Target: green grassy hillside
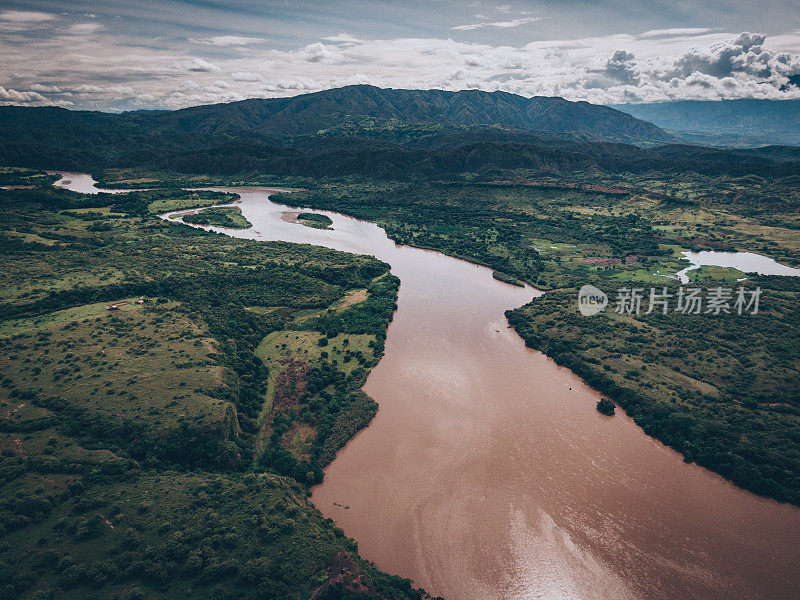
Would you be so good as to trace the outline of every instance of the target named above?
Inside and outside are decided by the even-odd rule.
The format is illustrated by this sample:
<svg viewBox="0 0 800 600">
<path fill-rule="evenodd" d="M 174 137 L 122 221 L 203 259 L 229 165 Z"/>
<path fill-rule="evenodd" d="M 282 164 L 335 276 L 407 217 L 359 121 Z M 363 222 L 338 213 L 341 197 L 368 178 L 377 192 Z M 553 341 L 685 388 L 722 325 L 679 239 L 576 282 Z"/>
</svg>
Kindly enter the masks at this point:
<svg viewBox="0 0 800 600">
<path fill-rule="evenodd" d="M 398 282 L 378 260 L 310 246 L 238 240 L 159 220 L 150 208 L 230 200 L 226 195 L 164 191 L 88 196 L 50 188 L 39 174 L 15 172 L 27 189 L 0 190 L 2 261 L 0 307 L 0 344 L 3 366 L 0 381 L 0 598 L 115 599 L 422 598 L 407 581 L 385 575 L 358 557 L 356 545 L 309 504 L 306 493 L 341 446 L 372 418 L 376 404 L 358 389 L 382 353 L 386 327 L 392 316 Z M 314 353 L 303 352 L 307 344 L 289 344 L 292 336 L 313 341 Z M 291 378 L 284 373 L 287 362 L 295 368 Z"/>
</svg>

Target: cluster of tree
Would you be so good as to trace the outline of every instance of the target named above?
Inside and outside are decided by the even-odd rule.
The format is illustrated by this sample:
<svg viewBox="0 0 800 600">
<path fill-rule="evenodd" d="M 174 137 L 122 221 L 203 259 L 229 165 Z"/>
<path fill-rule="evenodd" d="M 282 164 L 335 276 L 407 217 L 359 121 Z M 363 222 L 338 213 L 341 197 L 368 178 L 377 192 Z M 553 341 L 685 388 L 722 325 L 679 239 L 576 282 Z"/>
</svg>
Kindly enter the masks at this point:
<svg viewBox="0 0 800 600">
<path fill-rule="evenodd" d="M 650 220 L 633 212 L 624 215 L 599 213 L 590 218 L 576 218 L 563 210 L 565 206 L 610 206 L 628 199 L 628 194 L 603 193 L 580 190 L 562 191 L 512 184 L 490 186 L 480 183 L 394 183 L 379 187 L 366 183 L 336 183 L 318 185 L 302 192 L 280 195 L 276 199 L 284 203 L 345 212 L 360 218 L 376 220 L 396 242 L 436 250 L 486 266 L 520 280 L 544 287 L 573 283 L 586 276 L 582 270 L 571 275 L 565 265 L 547 259 L 536 247 L 541 239 L 574 245 L 591 241 L 606 250 L 607 256 L 621 262 L 628 258 L 668 256 L 672 251 L 662 246 L 666 241 L 663 234 L 653 230 Z M 556 270 L 561 280 L 553 281 Z"/>
<path fill-rule="evenodd" d="M 367 291 L 367 298 L 363 301 L 338 312 L 328 312 L 318 317 L 306 320 L 300 325 L 301 329 L 325 332 L 330 337 L 334 337 L 340 333 L 359 334 L 373 334 L 380 340 L 385 339 L 385 330 L 397 307 L 396 302 L 397 293 L 400 283 L 400 279 L 389 273 L 379 279 L 370 282 Z"/>
<path fill-rule="evenodd" d="M 328 311 L 320 316 L 307 319 L 295 326 L 302 330 L 325 332 L 318 342 L 322 348 L 342 334 L 368 334 L 376 336 L 371 343 L 372 355 L 369 359 L 359 352 L 353 356 L 348 349 L 343 360 L 348 363 L 355 356 L 360 364 L 348 375 L 335 364 L 327 359 L 327 353 L 323 351 L 321 363 L 296 374 L 302 381 L 291 383 L 292 390 L 300 392 L 297 398 L 288 398 L 289 402 L 274 402 L 269 444 L 260 460 L 262 465 L 309 485 L 322 481 L 322 470 L 335 456 L 337 451 L 360 430 L 369 424 L 377 411 L 377 404 L 360 390 L 366 379 L 367 369 L 372 367 L 382 355 L 386 329 L 396 309 L 396 297 L 400 282 L 397 277 L 385 272 L 369 284 L 366 299 L 338 312 Z M 309 425 L 316 433 L 310 441 L 310 457 L 306 460 L 297 459 L 285 446 L 285 435 L 297 421 Z M 367 277 L 376 274 L 373 269 L 361 269 Z M 278 378 L 276 388 L 285 383 Z"/>
<path fill-rule="evenodd" d="M 247 219 L 243 217 L 239 208 L 235 207 L 226 208 L 220 207 L 218 208 L 208 208 L 193 214 L 188 214 L 183 217 L 183 222 L 195 224 L 238 229 L 245 229 L 253 226 Z"/>
<path fill-rule="evenodd" d="M 356 557 L 357 545 L 308 504 L 303 489 L 282 477 L 252 474 L 235 476 L 220 474 L 165 472 L 143 473 L 113 482 L 88 475 L 72 479 L 68 485 L 52 490 L 21 488 L 0 498 L 3 556 L 0 562 L 0 593 L 4 599 L 31 598 L 107 598 L 117 600 L 145 600 L 153 598 L 185 598 L 189 587 L 193 597 L 211 600 L 254 600 L 258 598 L 307 598 L 315 591 L 328 597 L 422 600 L 426 595 L 412 587 L 410 581 L 386 575 Z M 25 532 L 35 528 L 43 533 L 35 545 L 23 542 Z M 337 588 L 325 581 L 335 579 Z"/>
</svg>

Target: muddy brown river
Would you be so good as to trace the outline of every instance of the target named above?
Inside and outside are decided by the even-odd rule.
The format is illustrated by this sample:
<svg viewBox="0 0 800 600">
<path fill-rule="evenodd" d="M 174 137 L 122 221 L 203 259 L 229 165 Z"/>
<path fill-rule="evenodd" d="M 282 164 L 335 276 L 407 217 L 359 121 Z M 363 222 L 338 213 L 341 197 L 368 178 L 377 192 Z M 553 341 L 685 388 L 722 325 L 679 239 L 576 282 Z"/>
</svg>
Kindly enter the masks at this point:
<svg viewBox="0 0 800 600">
<path fill-rule="evenodd" d="M 280 219 L 287 207 L 269 202 L 267 189 L 233 188 L 243 197 L 239 206 L 255 227 L 245 231 L 223 230 L 236 237 L 303 242 L 376 256 L 389 263 L 402 282 L 395 317 L 389 328 L 384 357 L 370 375 L 365 390 L 381 405 L 375 420 L 341 451 L 312 495 L 313 503 L 359 543 L 360 553 L 384 570 L 410 578 L 429 592 L 451 600 L 566 599 L 742 599 L 800 599 L 800 510 L 744 492 L 704 469 L 683 463 L 680 456 L 646 435 L 622 412 L 607 418 L 594 410 L 599 395 L 571 372 L 530 348 L 508 327 L 503 312 L 532 300 L 540 292 L 497 282 L 489 270 L 434 252 L 394 245 L 377 225 L 319 210 L 333 219 L 334 231 L 313 229 Z M 97 192 L 91 180 L 68 174 L 73 190 Z"/>
</svg>

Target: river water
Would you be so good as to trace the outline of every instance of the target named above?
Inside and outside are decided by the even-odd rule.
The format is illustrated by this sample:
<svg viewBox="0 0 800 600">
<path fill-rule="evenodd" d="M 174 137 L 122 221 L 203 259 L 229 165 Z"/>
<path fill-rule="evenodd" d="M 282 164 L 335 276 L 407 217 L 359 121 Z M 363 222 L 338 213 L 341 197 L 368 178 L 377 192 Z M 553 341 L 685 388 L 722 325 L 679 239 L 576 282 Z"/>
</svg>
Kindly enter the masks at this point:
<svg viewBox="0 0 800 600">
<path fill-rule="evenodd" d="M 330 232 L 283 221 L 280 214 L 291 209 L 268 201 L 268 189 L 232 188 L 243 197 L 239 206 L 254 226 L 249 230 L 223 230 L 234 237 L 311 243 L 375 256 L 388 262 L 401 281 L 396 315 L 388 330 L 385 355 L 370 375 L 364 390 L 381 405 L 375 420 L 346 446 L 326 470 L 325 482 L 313 490 L 313 504 L 359 542 L 360 553 L 384 570 L 410 578 L 433 594 L 452 600 L 565 599 L 599 600 L 636 599 L 800 599 L 800 510 L 746 493 L 698 466 L 684 464 L 679 455 L 647 436 L 622 412 L 607 418 L 594 410 L 599 395 L 568 370 L 528 347 L 507 325 L 503 312 L 532 300 L 540 292 L 495 281 L 486 269 L 430 251 L 395 245 L 377 225 L 322 210 L 335 222 Z M 69 187 L 80 191 L 99 191 L 92 186 L 72 176 Z"/>
<path fill-rule="evenodd" d="M 714 266 L 735 268 L 745 273 L 752 272 L 765 275 L 800 276 L 800 269 L 791 267 L 778 263 L 774 259 L 761 255 L 749 252 L 729 252 L 707 251 L 694 252 L 684 251 L 682 256 L 692 264 L 676 273 L 676 276 L 682 284 L 689 284 L 688 272 L 698 269 L 702 266 Z"/>
</svg>

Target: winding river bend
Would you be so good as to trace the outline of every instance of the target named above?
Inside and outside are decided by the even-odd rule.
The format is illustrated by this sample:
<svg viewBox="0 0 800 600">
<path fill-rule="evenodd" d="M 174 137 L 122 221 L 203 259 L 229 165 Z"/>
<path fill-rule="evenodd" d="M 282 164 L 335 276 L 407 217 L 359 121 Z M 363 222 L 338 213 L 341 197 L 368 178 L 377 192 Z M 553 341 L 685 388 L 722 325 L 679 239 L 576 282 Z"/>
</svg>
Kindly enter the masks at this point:
<svg viewBox="0 0 800 600">
<path fill-rule="evenodd" d="M 489 270 L 435 252 L 395 245 L 377 225 L 321 210 L 334 220 L 334 231 L 312 229 L 280 219 L 289 208 L 269 201 L 267 188 L 225 188 L 241 195 L 241 211 L 255 226 L 248 231 L 223 230 L 238 238 L 302 242 L 373 255 L 389 263 L 402 282 L 395 317 L 389 329 L 384 357 L 370 375 L 365 390 L 381 405 L 375 420 L 340 452 L 311 498 L 317 507 L 359 542 L 361 554 L 385 570 L 413 579 L 416 584 L 449 600 L 570 599 L 690 599 L 800 599 L 800 510 L 744 492 L 704 469 L 683 463 L 680 456 L 647 436 L 621 412 L 611 418 L 600 415 L 593 407 L 600 396 L 569 371 L 529 348 L 507 325 L 503 311 L 523 304 L 540 293 L 530 288 L 518 288 L 494 280 Z M 90 177 L 66 173 L 67 188 L 97 193 Z"/>
</svg>

